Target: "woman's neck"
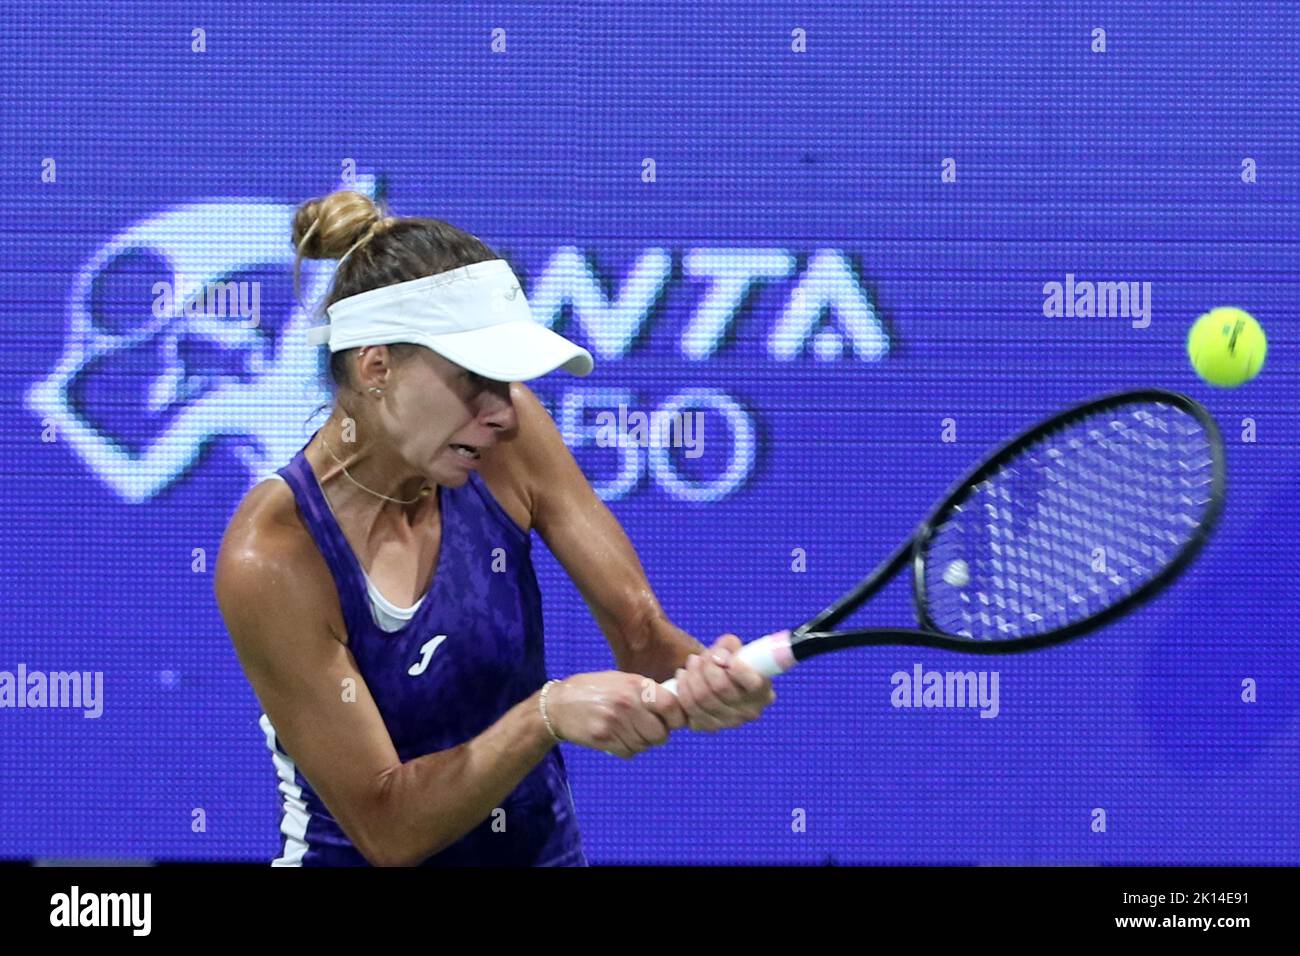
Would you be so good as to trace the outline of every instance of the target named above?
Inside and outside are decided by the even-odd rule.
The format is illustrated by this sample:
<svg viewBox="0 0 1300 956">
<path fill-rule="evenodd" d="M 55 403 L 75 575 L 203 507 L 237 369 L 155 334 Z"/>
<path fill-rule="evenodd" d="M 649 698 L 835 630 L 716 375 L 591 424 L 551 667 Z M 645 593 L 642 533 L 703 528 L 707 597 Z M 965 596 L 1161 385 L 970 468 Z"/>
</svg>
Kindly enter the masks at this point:
<svg viewBox="0 0 1300 956">
<path fill-rule="evenodd" d="M 432 509 L 437 510 L 437 496 L 428 477 L 413 473 L 391 452 L 386 454 L 373 443 L 344 440 L 356 434 L 356 426 L 345 431 L 340 417 L 333 415 L 317 433 L 307 450 L 310 462 L 320 477 L 320 482 L 336 515 L 342 512 L 359 519 L 369 528 L 392 516 L 411 526 L 420 523 Z"/>
</svg>

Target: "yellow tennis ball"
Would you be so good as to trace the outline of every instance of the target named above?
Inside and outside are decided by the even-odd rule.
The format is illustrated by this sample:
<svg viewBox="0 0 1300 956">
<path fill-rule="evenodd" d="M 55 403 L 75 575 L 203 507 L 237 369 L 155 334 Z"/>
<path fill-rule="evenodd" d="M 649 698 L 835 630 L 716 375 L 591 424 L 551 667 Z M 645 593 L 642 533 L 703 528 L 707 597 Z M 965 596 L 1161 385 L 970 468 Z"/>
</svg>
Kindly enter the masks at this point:
<svg viewBox="0 0 1300 956">
<path fill-rule="evenodd" d="M 1245 311 L 1234 307 L 1218 307 L 1199 317 L 1190 329 L 1187 341 L 1188 355 L 1195 370 L 1207 383 L 1222 387 L 1236 387 L 1254 378 L 1264 363 L 1267 351 L 1267 338 L 1262 328 L 1255 318 Z"/>
</svg>

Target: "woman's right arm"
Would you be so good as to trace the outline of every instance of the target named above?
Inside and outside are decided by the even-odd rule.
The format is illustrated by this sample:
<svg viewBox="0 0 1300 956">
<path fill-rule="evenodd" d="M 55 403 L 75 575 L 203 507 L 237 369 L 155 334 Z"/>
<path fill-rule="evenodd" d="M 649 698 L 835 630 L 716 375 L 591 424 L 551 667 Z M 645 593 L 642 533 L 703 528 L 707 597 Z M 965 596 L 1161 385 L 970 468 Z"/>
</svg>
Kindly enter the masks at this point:
<svg viewBox="0 0 1300 956">
<path fill-rule="evenodd" d="M 416 865 L 456 841 L 493 812 L 555 743 L 541 718 L 537 692 L 518 703 L 483 733 L 461 745 L 402 763 L 351 653 L 334 632 L 326 609 L 338 603 L 322 559 L 312 543 L 288 532 L 258 535 L 256 547 L 234 540 L 223 542 L 215 573 L 215 594 L 241 664 L 284 749 L 311 783 L 355 847 L 373 865 Z M 642 702 L 640 676 L 616 672 L 578 675 L 551 688 L 547 712 L 562 737 L 627 757 L 660 743 L 686 720 L 672 700 Z"/>
</svg>

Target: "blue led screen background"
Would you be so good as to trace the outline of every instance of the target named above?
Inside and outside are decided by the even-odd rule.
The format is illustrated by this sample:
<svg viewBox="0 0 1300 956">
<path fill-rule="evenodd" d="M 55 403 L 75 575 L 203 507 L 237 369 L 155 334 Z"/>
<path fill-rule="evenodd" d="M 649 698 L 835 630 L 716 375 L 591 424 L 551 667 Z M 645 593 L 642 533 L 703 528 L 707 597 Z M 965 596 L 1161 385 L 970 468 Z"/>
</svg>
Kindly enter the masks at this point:
<svg viewBox="0 0 1300 956">
<path fill-rule="evenodd" d="M 1080 643 L 1002 660 L 893 647 L 822 658 L 779 680 L 779 700 L 757 724 L 717 736 L 684 734 L 632 763 L 565 748 L 589 857 L 596 863 L 1300 863 L 1296 545 L 1300 525 L 1296 333 L 1300 13 L 1280 3 L 503 4 L 83 4 L 7 8 L 0 43 L 4 98 L 4 391 L 0 669 L 102 671 L 104 713 L 0 709 L 0 856 L 268 861 L 279 852 L 276 780 L 249 691 L 213 603 L 211 570 L 224 525 L 243 492 L 310 438 L 321 390 L 317 358 L 301 337 L 318 319 L 293 298 L 288 224 L 297 202 L 384 176 L 395 213 L 444 217 L 481 237 L 514 264 L 537 314 L 596 354 L 589 379 L 555 375 L 535 383 L 591 479 L 626 527 L 670 616 L 705 642 L 728 630 L 748 639 L 804 619 L 897 545 L 947 485 L 999 441 L 1062 407 L 1108 391 L 1151 385 L 1185 392 L 1209 406 L 1228 443 L 1229 497 L 1221 528 L 1193 569 L 1158 602 Z M 1237 390 L 1212 389 L 1193 376 L 1183 347 L 1190 322 L 1216 305 L 1247 307 L 1271 333 L 1268 363 L 1257 380 Z M 609 651 L 573 585 L 535 537 L 553 676 L 612 667 Z M 255 331 L 153 314 L 148 276 L 259 283 L 262 320 Z M 596 415 L 616 406 L 703 411 L 704 453 L 596 446 Z M 997 670 L 999 712 L 892 707 L 891 674 L 923 670 Z M 1044 284 L 1068 279 L 1149 287 L 1144 316 L 1044 316 Z M 869 621 L 909 624 L 911 595 L 900 585 L 870 605 Z M 330 276 L 310 263 L 302 282 L 309 304 Z"/>
</svg>

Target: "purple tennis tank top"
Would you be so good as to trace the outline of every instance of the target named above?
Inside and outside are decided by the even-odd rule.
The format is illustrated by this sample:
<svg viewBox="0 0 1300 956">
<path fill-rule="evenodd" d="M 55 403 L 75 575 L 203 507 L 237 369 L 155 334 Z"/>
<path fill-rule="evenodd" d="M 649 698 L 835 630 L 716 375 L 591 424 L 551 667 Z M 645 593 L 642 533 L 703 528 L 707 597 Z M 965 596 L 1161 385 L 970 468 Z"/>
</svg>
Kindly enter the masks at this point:
<svg viewBox="0 0 1300 956">
<path fill-rule="evenodd" d="M 461 488 L 438 487 L 442 540 L 433 579 L 414 616 L 394 633 L 379 628 L 371 614 L 365 573 L 338 525 L 302 449 L 278 474 L 289 483 L 304 521 L 328 565 L 337 590 L 353 656 L 402 761 L 456 746 L 478 735 L 545 683 L 541 598 L 530 556 L 531 539 L 502 508 L 475 471 Z M 488 818 L 458 841 L 421 864 L 427 866 L 586 865 L 561 751 L 555 746 Z M 265 714 L 260 720 L 279 775 L 284 807 L 280 827 L 285 847 L 274 865 L 363 866 L 367 864 L 277 740 Z"/>
</svg>

